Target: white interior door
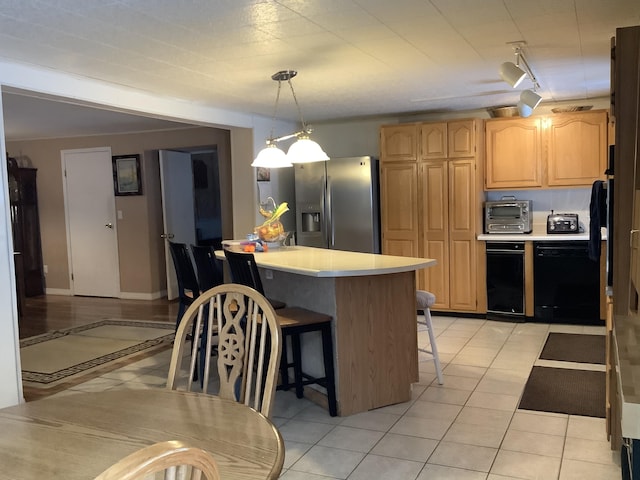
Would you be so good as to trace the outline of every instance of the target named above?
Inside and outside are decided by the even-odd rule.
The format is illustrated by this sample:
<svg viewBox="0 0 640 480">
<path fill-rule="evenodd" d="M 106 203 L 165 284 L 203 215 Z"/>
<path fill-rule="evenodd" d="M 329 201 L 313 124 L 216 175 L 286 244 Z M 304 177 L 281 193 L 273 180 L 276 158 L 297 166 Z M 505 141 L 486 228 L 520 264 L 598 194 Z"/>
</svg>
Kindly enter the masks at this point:
<svg viewBox="0 0 640 480">
<path fill-rule="evenodd" d="M 111 151 L 109 147 L 91 149 L 65 150 L 61 152 L 62 159 L 68 246 L 71 277 L 72 293 L 78 295 L 105 297 L 119 297 L 120 289 L 115 200 L 112 168 Z"/>
<path fill-rule="evenodd" d="M 186 245 L 196 244 L 196 233 L 193 179 L 191 154 L 183 152 L 159 150 L 164 230 L 163 235 L 165 239 L 165 254 L 167 270 L 167 291 L 169 300 L 177 298 L 178 294 L 177 282 L 173 262 L 167 241 L 188 244 Z"/>
</svg>

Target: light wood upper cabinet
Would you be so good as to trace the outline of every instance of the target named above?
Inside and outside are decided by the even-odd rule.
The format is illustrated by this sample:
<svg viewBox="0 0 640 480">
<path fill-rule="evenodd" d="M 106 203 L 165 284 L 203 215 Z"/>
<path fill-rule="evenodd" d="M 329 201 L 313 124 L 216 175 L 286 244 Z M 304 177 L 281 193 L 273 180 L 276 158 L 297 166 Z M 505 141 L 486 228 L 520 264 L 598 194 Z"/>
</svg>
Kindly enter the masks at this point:
<svg viewBox="0 0 640 480">
<path fill-rule="evenodd" d="M 423 160 L 447 158 L 447 149 L 448 145 L 447 130 L 447 125 L 447 122 L 437 123 L 421 124 L 421 157 Z"/>
<path fill-rule="evenodd" d="M 448 133 L 448 158 L 455 158 L 470 157 L 475 155 L 476 137 L 476 130 L 474 120 L 461 120 L 459 121 L 452 121 L 447 123 Z"/>
<path fill-rule="evenodd" d="M 485 177 L 485 188 L 494 189 L 542 187 L 542 156 L 541 133 L 541 120 L 537 117 L 505 119 L 488 120 L 485 125 L 486 142 Z"/>
<path fill-rule="evenodd" d="M 418 157 L 418 149 L 419 145 L 418 141 L 420 129 L 418 124 L 404 124 L 398 125 L 385 126 L 381 128 L 381 136 L 380 140 L 381 156 L 380 160 L 383 162 L 398 161 L 417 161 Z"/>
<path fill-rule="evenodd" d="M 547 185 L 554 186 L 591 185 L 596 179 L 604 179 L 607 160 L 607 130 L 608 126 L 607 113 L 603 111 L 596 111 L 562 115 L 550 117 L 550 124 L 546 132 L 548 149 L 547 172 Z"/>
<path fill-rule="evenodd" d="M 488 120 L 485 127 L 486 141 L 485 189 L 502 189 L 577 186 L 589 186 L 596 180 L 605 178 L 604 172 L 606 168 L 608 137 L 608 120 L 606 111 L 568 113 L 524 118 L 505 118 Z"/>
</svg>

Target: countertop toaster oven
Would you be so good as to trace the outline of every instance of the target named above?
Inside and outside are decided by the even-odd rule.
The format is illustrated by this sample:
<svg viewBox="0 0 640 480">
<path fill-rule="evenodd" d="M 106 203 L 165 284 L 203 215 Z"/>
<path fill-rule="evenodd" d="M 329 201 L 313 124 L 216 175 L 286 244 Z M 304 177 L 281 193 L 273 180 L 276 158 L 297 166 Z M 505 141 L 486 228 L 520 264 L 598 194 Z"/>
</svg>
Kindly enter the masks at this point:
<svg viewBox="0 0 640 480">
<path fill-rule="evenodd" d="M 529 233 L 532 231 L 531 200 L 516 200 L 515 198 L 503 197 L 503 199 L 496 201 L 489 201 L 485 202 L 484 207 L 485 233 Z"/>
</svg>

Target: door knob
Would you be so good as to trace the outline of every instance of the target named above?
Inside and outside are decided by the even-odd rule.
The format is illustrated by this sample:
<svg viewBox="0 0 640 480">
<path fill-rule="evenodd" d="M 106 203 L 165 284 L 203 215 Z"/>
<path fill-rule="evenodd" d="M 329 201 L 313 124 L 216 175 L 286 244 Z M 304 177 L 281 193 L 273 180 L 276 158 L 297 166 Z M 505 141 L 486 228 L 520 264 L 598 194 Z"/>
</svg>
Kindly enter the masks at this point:
<svg viewBox="0 0 640 480">
<path fill-rule="evenodd" d="M 166 239 L 172 239 L 174 238 L 174 234 L 161 234 L 161 238 Z"/>
<path fill-rule="evenodd" d="M 113 225 L 112 223 L 109 223 L 105 224 L 105 228 L 106 227 L 110 229 L 113 229 Z"/>
</svg>

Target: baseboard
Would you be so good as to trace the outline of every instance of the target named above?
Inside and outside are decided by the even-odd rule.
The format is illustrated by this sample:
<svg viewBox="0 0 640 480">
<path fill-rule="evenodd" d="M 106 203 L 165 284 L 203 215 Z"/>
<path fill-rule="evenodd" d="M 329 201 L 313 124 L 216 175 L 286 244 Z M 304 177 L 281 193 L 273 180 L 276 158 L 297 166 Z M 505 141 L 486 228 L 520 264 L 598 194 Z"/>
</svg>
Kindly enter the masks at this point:
<svg viewBox="0 0 640 480">
<path fill-rule="evenodd" d="M 128 292 L 120 292 L 119 298 L 123 299 L 138 300 L 156 300 L 167 296 L 165 291 L 158 291 L 150 293 Z"/>
<path fill-rule="evenodd" d="M 159 291 L 150 293 L 128 292 L 121 292 L 118 298 L 122 299 L 141 300 L 155 300 L 163 298 L 167 296 L 166 290 L 162 290 L 164 291 Z M 62 289 L 48 288 L 44 291 L 46 295 L 54 295 L 69 296 L 73 296 L 72 291 L 68 289 Z"/>
<path fill-rule="evenodd" d="M 45 291 L 45 295 L 49 295 L 73 296 L 71 290 L 67 289 L 46 288 Z"/>
<path fill-rule="evenodd" d="M 309 388 L 312 386 L 305 386 L 304 391 L 304 397 L 328 411 L 329 409 L 328 404 L 328 400 L 327 395 L 313 388 Z M 295 385 L 291 390 L 295 391 Z M 339 410 L 339 404 L 338 406 L 338 412 Z"/>
<path fill-rule="evenodd" d="M 486 319 L 486 313 L 466 312 L 442 311 L 438 311 L 431 309 L 431 314 L 433 315 L 451 317 L 471 318 Z M 422 312 L 418 310 L 417 314 L 421 316 Z"/>
</svg>

